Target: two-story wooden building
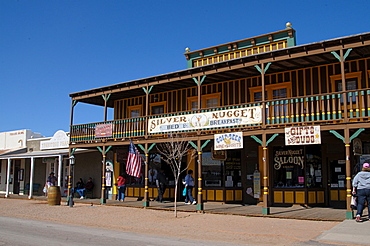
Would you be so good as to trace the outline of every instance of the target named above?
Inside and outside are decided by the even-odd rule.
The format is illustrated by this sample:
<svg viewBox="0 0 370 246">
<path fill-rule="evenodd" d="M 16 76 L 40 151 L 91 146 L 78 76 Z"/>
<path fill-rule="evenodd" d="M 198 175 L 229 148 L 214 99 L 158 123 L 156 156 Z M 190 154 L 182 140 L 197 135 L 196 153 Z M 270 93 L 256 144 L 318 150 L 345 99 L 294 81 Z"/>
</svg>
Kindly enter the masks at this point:
<svg viewBox="0 0 370 246">
<path fill-rule="evenodd" d="M 370 114 L 370 33 L 365 33 L 296 46 L 295 31 L 288 22 L 287 29 L 195 51 L 186 50 L 185 56 L 188 62 L 188 69 L 69 94 L 72 99 L 71 122 L 71 151 L 77 148 L 98 148 L 102 154 L 103 164 L 107 151 L 113 152 L 116 173 L 124 170 L 126 152 L 130 140 L 142 147 L 146 155 L 155 154 L 154 144 L 166 141 L 170 133 L 183 133 L 200 154 L 198 164 L 193 163 L 197 185 L 198 209 L 203 209 L 203 201 L 236 202 L 254 204 L 263 201 L 262 214 L 269 214 L 269 206 L 299 204 L 318 206 L 346 207 L 348 219 L 352 216 L 350 205 L 351 178 L 356 164 L 370 158 L 370 126 L 368 122 Z M 108 121 L 105 113 L 100 122 L 73 126 L 73 114 L 76 103 L 90 104 L 114 109 L 114 120 Z M 155 189 L 151 188 L 150 183 L 138 181 L 127 190 L 129 196 L 143 196 L 148 204 L 147 198 L 155 196 Z M 156 168 L 155 164 L 149 163 L 146 170 Z M 173 196 L 171 188 L 166 196 Z M 100 169 L 105 173 L 104 163 Z M 148 178 L 148 171 L 143 176 Z"/>
</svg>

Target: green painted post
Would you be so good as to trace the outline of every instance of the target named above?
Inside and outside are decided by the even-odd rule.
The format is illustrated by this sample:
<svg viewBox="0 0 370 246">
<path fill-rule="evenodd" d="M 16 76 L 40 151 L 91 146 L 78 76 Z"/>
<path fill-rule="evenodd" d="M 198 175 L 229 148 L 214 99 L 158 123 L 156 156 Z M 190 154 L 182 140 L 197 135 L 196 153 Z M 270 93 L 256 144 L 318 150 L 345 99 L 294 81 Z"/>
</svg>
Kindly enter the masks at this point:
<svg viewBox="0 0 370 246">
<path fill-rule="evenodd" d="M 312 121 L 316 120 L 313 118 L 315 118 L 314 109 L 314 97 L 312 97 L 310 98 L 311 104 L 313 108 L 311 108 L 311 121 Z"/>
<path fill-rule="evenodd" d="M 275 124 L 275 117 L 276 119 L 275 114 L 275 109 L 274 105 L 275 107 L 275 102 L 273 102 L 275 101 L 271 102 L 271 106 L 273 110 L 272 109 L 273 114 L 271 118 L 272 124 Z"/>
<path fill-rule="evenodd" d="M 321 115 L 321 120 L 325 120 L 325 116 L 326 118 L 325 113 L 325 103 L 322 104 L 322 103 L 321 104 L 322 106 L 321 112 L 322 110 Z M 322 102 L 325 102 L 325 97 L 323 96 L 321 96 L 321 102 Z"/>
<path fill-rule="evenodd" d="M 301 117 L 300 122 L 304 122 L 304 120 L 305 112 L 303 111 L 301 113 Z M 301 101 L 300 106 L 304 104 L 303 103 L 304 99 L 302 98 L 300 98 L 300 103 Z M 303 110 L 303 109 L 301 106 L 301 110 Z"/>
<path fill-rule="evenodd" d="M 267 108 L 261 110 L 266 110 L 266 122 L 268 126 L 270 124 L 270 120 L 269 113 L 268 114 L 270 106 L 270 102 L 267 102 Z"/>
<path fill-rule="evenodd" d="M 351 101 L 352 99 L 353 93 L 352 92 L 348 92 L 349 100 L 348 99 L 348 103 L 350 99 Z M 350 118 L 353 118 L 353 109 L 350 109 Z"/>
<path fill-rule="evenodd" d="M 295 113 L 295 122 L 299 122 L 299 114 L 297 112 L 297 107 L 300 107 L 299 103 L 298 105 L 299 100 L 297 99 L 295 99 L 296 112 Z"/>
<path fill-rule="evenodd" d="M 370 116 L 370 107 L 368 107 L 367 110 L 367 116 Z M 367 93 L 369 99 L 370 91 L 370 90 L 367 90 Z M 369 106 L 369 101 L 368 104 Z"/>
<path fill-rule="evenodd" d="M 305 118 L 306 120 L 304 121 L 308 122 L 309 120 L 309 114 L 310 116 L 309 111 L 309 107 L 306 107 Z M 305 98 L 306 104 L 307 105 L 309 105 L 309 98 L 307 97 Z"/>
<path fill-rule="evenodd" d="M 337 119 L 338 111 L 333 111 L 332 115 L 333 117 L 333 119 Z M 334 93 L 331 97 L 333 102 L 335 101 L 335 96 Z M 340 105 L 337 106 L 340 107 Z"/>
<path fill-rule="evenodd" d="M 360 114 L 359 109 L 360 108 L 356 107 L 356 117 L 360 117 Z M 358 91 L 355 92 L 355 96 L 356 100 L 358 106 L 359 104 L 358 100 L 357 102 L 358 98 L 358 94 L 359 96 Z"/>
<path fill-rule="evenodd" d="M 360 105 L 362 106 L 361 109 L 361 117 L 365 117 L 365 105 Z M 365 92 L 363 91 L 361 91 L 361 98 L 364 98 L 365 94 Z M 362 101 L 364 101 L 363 99 Z"/>
<path fill-rule="evenodd" d="M 327 119 L 330 120 L 331 118 L 331 114 L 330 110 L 328 111 L 327 112 Z M 327 95 L 326 98 L 329 105 L 330 103 L 330 95 Z"/>
<path fill-rule="evenodd" d="M 285 119 L 285 123 L 289 123 L 289 117 L 290 119 L 289 112 L 289 100 L 285 100 L 284 103 L 284 111 Z"/>
<path fill-rule="evenodd" d="M 316 120 L 320 120 L 320 116 L 319 107 L 317 107 L 316 118 Z M 317 95 L 315 98 L 315 105 L 318 105 L 320 103 L 319 98 Z"/>
<path fill-rule="evenodd" d="M 341 119 L 342 119 L 342 113 L 341 108 L 338 108 L 338 118 Z M 340 101 L 341 95 L 339 94 L 337 94 L 338 101 Z M 337 106 L 340 107 L 340 105 Z"/>
<path fill-rule="evenodd" d="M 289 100 L 290 102 L 289 108 L 291 109 L 290 115 L 290 119 L 291 123 L 294 123 L 295 122 L 295 118 L 294 114 L 295 116 L 294 107 L 291 105 L 294 105 L 294 99 L 291 99 Z"/>
<path fill-rule="evenodd" d="M 346 211 L 346 219 L 354 219 L 353 211 Z"/>
</svg>

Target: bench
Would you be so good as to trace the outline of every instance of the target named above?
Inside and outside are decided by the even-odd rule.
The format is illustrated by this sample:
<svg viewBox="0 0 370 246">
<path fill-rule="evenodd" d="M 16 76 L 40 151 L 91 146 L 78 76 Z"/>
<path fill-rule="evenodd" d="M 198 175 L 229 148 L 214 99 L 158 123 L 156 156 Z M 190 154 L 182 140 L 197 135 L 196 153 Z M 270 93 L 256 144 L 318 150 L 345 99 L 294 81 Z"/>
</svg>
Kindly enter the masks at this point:
<svg viewBox="0 0 370 246">
<path fill-rule="evenodd" d="M 92 199 L 93 197 L 93 190 L 85 190 L 85 197 L 84 197 L 85 199 L 89 198 Z M 74 193 L 74 197 L 79 197 L 79 194 L 76 190 Z"/>
<path fill-rule="evenodd" d="M 32 189 L 33 193 L 37 194 L 39 191 L 39 189 L 41 185 L 37 183 L 34 183 Z M 24 189 L 20 189 L 20 191 L 24 193 L 28 193 L 30 190 L 30 185 L 29 183 L 27 184 L 26 185 Z"/>
</svg>

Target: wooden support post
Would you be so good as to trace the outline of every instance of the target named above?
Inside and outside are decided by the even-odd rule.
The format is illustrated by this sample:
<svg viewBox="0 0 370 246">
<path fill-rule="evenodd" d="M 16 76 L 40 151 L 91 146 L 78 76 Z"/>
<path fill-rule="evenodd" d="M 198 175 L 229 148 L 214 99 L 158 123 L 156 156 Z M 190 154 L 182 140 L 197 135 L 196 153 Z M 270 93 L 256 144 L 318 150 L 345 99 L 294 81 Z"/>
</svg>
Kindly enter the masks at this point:
<svg viewBox="0 0 370 246">
<path fill-rule="evenodd" d="M 144 190 L 144 194 L 143 207 L 149 207 L 149 203 L 150 203 L 149 199 L 148 182 L 148 175 L 149 167 L 148 169 L 149 158 L 148 143 L 145 143 L 145 151 L 144 149 L 145 154 L 145 158 L 144 175 L 144 186 L 145 186 Z"/>
<path fill-rule="evenodd" d="M 263 174 L 263 201 L 262 214 L 264 215 L 268 215 L 270 214 L 269 201 L 268 202 L 269 196 L 268 197 L 269 192 L 268 183 L 269 183 L 268 176 L 269 172 L 267 162 L 267 148 L 266 133 L 263 133 L 262 136 L 263 157 L 263 169 L 264 167 Z"/>
<path fill-rule="evenodd" d="M 351 195 L 352 197 L 351 189 L 352 185 L 351 184 L 351 176 L 350 157 L 350 135 L 348 127 L 347 126 L 344 130 L 344 138 L 346 157 L 346 188 L 347 186 L 346 193 L 346 219 L 353 219 L 353 212 L 350 206 L 351 204 Z"/>
<path fill-rule="evenodd" d="M 105 189 L 105 173 L 106 169 L 105 165 L 106 161 L 106 148 L 104 144 L 102 151 L 102 173 L 101 171 L 102 178 L 101 182 L 102 182 L 101 196 L 100 203 L 102 204 L 106 204 Z"/>
<path fill-rule="evenodd" d="M 344 118 L 344 122 L 348 122 L 347 101 L 347 92 L 346 94 L 347 89 L 346 85 L 345 74 L 344 61 L 345 59 L 343 53 L 343 49 L 340 49 L 340 58 L 341 76 L 342 83 L 343 101 Z"/>
<path fill-rule="evenodd" d="M 203 208 L 202 191 L 202 150 L 201 141 L 199 138 L 197 141 L 198 152 L 198 156 L 197 160 L 198 164 L 198 183 L 197 204 L 197 211 L 203 211 L 204 207 Z"/>
</svg>

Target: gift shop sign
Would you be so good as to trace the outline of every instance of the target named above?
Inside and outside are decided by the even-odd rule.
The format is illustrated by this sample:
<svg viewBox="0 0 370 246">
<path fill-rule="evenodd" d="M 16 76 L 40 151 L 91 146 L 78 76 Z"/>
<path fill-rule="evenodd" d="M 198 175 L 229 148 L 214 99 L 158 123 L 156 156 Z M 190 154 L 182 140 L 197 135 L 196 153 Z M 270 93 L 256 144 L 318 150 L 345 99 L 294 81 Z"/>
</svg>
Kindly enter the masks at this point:
<svg viewBox="0 0 370 246">
<path fill-rule="evenodd" d="M 300 145 L 317 144 L 321 144 L 321 141 L 320 126 L 306 126 L 302 127 L 293 127 L 285 128 L 285 144 L 288 145 Z"/>
<path fill-rule="evenodd" d="M 243 148 L 243 137 L 242 132 L 233 132 L 235 133 L 215 134 L 214 137 L 214 150 L 219 150 L 234 149 L 238 149 Z"/>
<path fill-rule="evenodd" d="M 113 126 L 110 122 L 110 124 L 100 124 L 95 126 L 95 136 L 99 138 L 100 137 L 112 137 L 113 133 L 112 135 L 113 130 Z"/>
<path fill-rule="evenodd" d="M 249 124 L 257 124 L 262 122 L 261 107 L 257 106 L 255 107 L 250 107 L 217 111 L 199 113 L 195 114 L 191 114 L 167 117 L 149 119 L 148 125 L 149 133 L 156 133 L 176 131 L 202 129 L 224 127 L 228 127 Z"/>
</svg>

